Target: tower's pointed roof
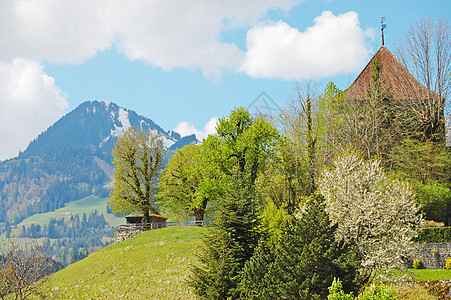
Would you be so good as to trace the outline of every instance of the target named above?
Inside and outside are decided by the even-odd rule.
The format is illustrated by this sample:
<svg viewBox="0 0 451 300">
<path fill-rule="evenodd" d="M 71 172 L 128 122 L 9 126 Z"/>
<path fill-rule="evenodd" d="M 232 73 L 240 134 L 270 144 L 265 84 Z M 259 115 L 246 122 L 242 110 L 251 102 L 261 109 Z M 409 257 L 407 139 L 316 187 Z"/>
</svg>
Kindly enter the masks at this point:
<svg viewBox="0 0 451 300">
<path fill-rule="evenodd" d="M 369 85 L 371 82 L 371 76 L 373 73 L 373 65 L 378 58 L 381 65 L 381 78 L 385 84 L 384 88 L 388 90 L 388 97 L 392 99 L 429 99 L 433 94 L 431 91 L 419 83 L 415 78 L 389 50 L 384 46 L 381 47 L 372 58 L 366 66 L 347 90 L 345 90 L 345 95 L 353 99 L 362 99 L 364 98 Z"/>
</svg>

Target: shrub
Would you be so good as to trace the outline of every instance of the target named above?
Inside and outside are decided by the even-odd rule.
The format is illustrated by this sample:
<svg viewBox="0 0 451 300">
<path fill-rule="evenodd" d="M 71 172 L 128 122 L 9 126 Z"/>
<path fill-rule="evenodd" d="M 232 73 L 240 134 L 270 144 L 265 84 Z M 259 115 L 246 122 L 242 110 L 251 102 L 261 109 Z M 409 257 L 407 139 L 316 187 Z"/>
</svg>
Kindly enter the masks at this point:
<svg viewBox="0 0 451 300">
<path fill-rule="evenodd" d="M 395 287 L 390 285 L 384 285 L 372 284 L 366 288 L 364 292 L 357 297 L 351 294 L 345 294 L 342 290 L 342 286 L 340 280 L 334 279 L 333 283 L 329 288 L 329 294 L 327 299 L 330 300 L 376 300 L 374 299 L 383 300 L 397 300 L 401 299 L 398 295 Z"/>
<path fill-rule="evenodd" d="M 425 218 L 429 220 L 442 221 L 443 210 L 446 206 L 451 204 L 451 190 L 443 184 L 434 182 L 427 184 L 423 184 L 419 183 L 415 184 L 416 199 L 422 206 L 423 211 L 425 214 Z"/>
<path fill-rule="evenodd" d="M 418 236 L 415 240 L 418 242 L 451 242 L 451 227 L 428 227 L 430 228 L 425 228 L 420 232 Z"/>
<path fill-rule="evenodd" d="M 355 297 L 352 293 L 348 294 L 344 294 L 346 293 L 342 290 L 342 285 L 340 280 L 335 278 L 334 279 L 334 280 L 329 288 L 329 294 L 327 299 L 330 300 L 351 300 L 355 299 Z"/>
<path fill-rule="evenodd" d="M 371 284 L 360 296 L 359 294 L 358 300 L 372 300 L 376 299 L 383 300 L 396 300 L 400 299 L 397 294 L 396 288 L 394 286 L 388 285 L 383 285 Z"/>
<path fill-rule="evenodd" d="M 414 265 L 412 265 L 414 269 L 418 269 L 423 268 L 423 264 L 422 263 L 419 259 L 414 259 L 413 264 Z"/>
<path fill-rule="evenodd" d="M 451 258 L 447 258 L 446 261 L 445 268 L 447 269 L 451 269 Z"/>
</svg>

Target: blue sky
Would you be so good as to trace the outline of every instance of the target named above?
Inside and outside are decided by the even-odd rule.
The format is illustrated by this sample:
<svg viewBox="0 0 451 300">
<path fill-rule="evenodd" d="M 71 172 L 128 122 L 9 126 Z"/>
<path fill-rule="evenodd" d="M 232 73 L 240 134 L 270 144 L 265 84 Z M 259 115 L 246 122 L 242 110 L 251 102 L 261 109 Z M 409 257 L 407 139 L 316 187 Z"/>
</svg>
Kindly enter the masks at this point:
<svg viewBox="0 0 451 300">
<path fill-rule="evenodd" d="M 450 16 L 451 0 L 342 1 L 338 0 L 233 0 L 229 1 L 211 0 L 126 1 L 108 0 L 0 0 L 0 138 L 3 142 L 0 152 L 0 160 L 16 156 L 34 138 L 63 115 L 85 101 L 92 100 L 110 101 L 150 118 L 167 130 L 178 129 L 183 134 L 194 133 L 205 135 L 212 130 L 215 118 L 226 116 L 233 108 L 248 105 L 263 91 L 283 108 L 293 94 L 294 82 L 305 79 L 318 80 L 324 84 L 332 80 L 342 89 L 346 89 L 380 46 L 380 17 L 386 17 L 385 44 L 393 53 L 399 40 L 418 19 L 425 16 L 435 17 Z"/>
</svg>

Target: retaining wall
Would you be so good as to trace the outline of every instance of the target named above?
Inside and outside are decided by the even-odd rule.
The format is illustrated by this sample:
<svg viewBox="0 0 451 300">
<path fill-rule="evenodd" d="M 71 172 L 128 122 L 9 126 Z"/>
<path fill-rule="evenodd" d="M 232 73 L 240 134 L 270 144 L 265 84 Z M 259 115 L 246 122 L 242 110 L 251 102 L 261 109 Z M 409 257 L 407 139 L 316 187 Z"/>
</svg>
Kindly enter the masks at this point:
<svg viewBox="0 0 451 300">
<path fill-rule="evenodd" d="M 425 268 L 445 268 L 446 260 L 447 258 L 451 258 L 451 242 L 446 242 L 434 243 L 420 243 L 420 250 L 417 259 L 421 259 L 420 260 Z"/>
<path fill-rule="evenodd" d="M 115 235 L 116 243 L 117 243 L 121 242 L 129 238 L 131 238 L 143 232 L 143 230 L 141 229 L 138 229 L 134 230 L 116 230 L 116 237 Z"/>
</svg>

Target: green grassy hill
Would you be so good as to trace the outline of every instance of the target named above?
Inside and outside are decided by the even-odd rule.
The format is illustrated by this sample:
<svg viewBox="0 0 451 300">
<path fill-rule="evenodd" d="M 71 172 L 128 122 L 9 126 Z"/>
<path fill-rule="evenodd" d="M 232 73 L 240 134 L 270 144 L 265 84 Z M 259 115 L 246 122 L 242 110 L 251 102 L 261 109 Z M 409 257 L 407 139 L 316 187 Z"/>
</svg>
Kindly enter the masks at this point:
<svg viewBox="0 0 451 300">
<path fill-rule="evenodd" d="M 187 282 L 189 275 L 189 265 L 196 261 L 196 254 L 202 243 L 201 238 L 209 229 L 198 227 L 172 227 L 149 231 L 121 243 L 109 245 L 105 248 L 90 254 L 87 258 L 75 263 L 52 275 L 48 281 L 52 296 L 58 299 L 115 299 L 119 298 L 136 299 L 196 299 Z"/>
<path fill-rule="evenodd" d="M 81 216 L 84 212 L 88 215 L 96 209 L 100 214 L 104 213 L 105 221 L 110 225 L 119 225 L 125 223 L 125 218 L 106 213 L 106 206 L 108 202 L 108 198 L 102 198 L 92 195 L 78 200 L 67 203 L 65 207 L 57 209 L 54 211 L 46 213 L 35 214 L 25 219 L 21 223 L 17 224 L 20 226 L 23 225 L 27 226 L 33 223 L 38 224 L 42 226 L 48 223 L 51 218 L 58 219 L 64 218 L 66 217 L 70 218 L 70 212 L 72 215 L 77 214 Z"/>
</svg>

